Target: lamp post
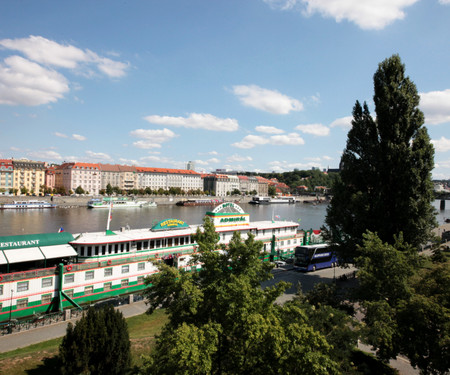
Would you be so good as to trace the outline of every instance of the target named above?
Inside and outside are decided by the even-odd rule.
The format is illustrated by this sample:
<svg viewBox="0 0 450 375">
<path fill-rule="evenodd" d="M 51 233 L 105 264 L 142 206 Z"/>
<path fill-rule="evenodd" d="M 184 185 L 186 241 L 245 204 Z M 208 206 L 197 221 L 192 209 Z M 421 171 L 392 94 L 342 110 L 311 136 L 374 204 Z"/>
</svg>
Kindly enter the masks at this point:
<svg viewBox="0 0 450 375">
<path fill-rule="evenodd" d="M 12 313 L 12 309 L 13 293 L 13 289 L 11 289 L 10 306 L 9 319 L 8 330 L 10 334 L 12 331 L 11 323 Z"/>
</svg>

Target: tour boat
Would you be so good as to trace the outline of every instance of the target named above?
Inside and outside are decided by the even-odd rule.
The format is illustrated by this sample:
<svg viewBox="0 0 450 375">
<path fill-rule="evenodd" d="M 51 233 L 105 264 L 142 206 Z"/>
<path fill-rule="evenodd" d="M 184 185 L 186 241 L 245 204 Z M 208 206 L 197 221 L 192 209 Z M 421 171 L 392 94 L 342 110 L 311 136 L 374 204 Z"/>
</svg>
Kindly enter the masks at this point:
<svg viewBox="0 0 450 375">
<path fill-rule="evenodd" d="M 121 197 L 119 198 L 105 198 L 99 199 L 95 198 L 91 200 L 87 204 L 89 208 L 104 208 L 108 209 L 112 203 L 113 208 L 121 208 L 146 207 L 155 207 L 158 205 L 152 201 L 145 201 L 129 200 L 125 197 Z"/>
<path fill-rule="evenodd" d="M 28 201 L 15 201 L 12 203 L 6 203 L 2 205 L 1 204 L 1 208 L 6 209 L 35 209 L 50 208 L 54 208 L 57 206 L 52 204 L 45 201 L 34 200 L 30 200 Z"/>
<path fill-rule="evenodd" d="M 125 226 L 117 230 L 110 230 L 111 215 L 108 215 L 108 223 L 105 231 L 74 234 L 62 231 L 55 233 L 9 236 L 0 237 L 0 322 L 53 311 L 61 311 L 69 307 L 91 304 L 104 299 L 121 295 L 140 293 L 145 287 L 144 278 L 158 271 L 154 262 L 163 262 L 187 271 L 200 267 L 189 263 L 190 257 L 197 252 L 198 246 L 192 237 L 202 225 L 189 225 L 182 220 L 171 218 L 156 223 L 149 228 L 141 229 L 131 229 Z M 261 260 L 273 261 L 293 254 L 297 246 L 308 243 L 309 232 L 299 231 L 297 222 L 271 220 L 251 222 L 249 216 L 239 205 L 230 202 L 221 204 L 205 214 L 212 220 L 224 250 L 236 231 L 240 233 L 244 241 L 250 232 L 262 243 L 261 252 Z"/>
</svg>

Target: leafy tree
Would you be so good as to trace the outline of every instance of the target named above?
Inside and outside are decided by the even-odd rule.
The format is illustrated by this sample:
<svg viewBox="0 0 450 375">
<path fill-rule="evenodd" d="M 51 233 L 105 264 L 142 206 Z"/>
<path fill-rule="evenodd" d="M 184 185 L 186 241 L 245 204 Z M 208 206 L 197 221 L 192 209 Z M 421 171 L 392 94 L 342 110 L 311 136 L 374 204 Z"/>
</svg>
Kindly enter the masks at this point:
<svg viewBox="0 0 450 375">
<path fill-rule="evenodd" d="M 131 359 L 130 344 L 127 325 L 122 313 L 109 305 L 100 310 L 90 309 L 76 324 L 74 328 L 70 322 L 67 328 L 66 336 L 64 337 L 59 349 L 59 357 L 61 364 L 61 372 L 64 374 L 73 374 L 88 373 L 92 375 L 97 374 L 122 374 L 130 367 Z"/>
<path fill-rule="evenodd" d="M 275 196 L 276 194 L 276 190 L 275 186 L 271 185 L 269 185 L 268 188 L 268 195 L 271 196 Z"/>
<path fill-rule="evenodd" d="M 202 269 L 196 273 L 182 272 L 175 268 L 159 263 L 160 272 L 150 277 L 146 282 L 152 285 L 146 292 L 150 313 L 160 306 L 165 308 L 170 320 L 158 338 L 153 353 L 147 359 L 143 372 L 151 374 L 207 374 L 273 374 L 277 373 L 328 374 L 338 373 L 336 363 L 327 356 L 331 347 L 322 335 L 311 327 L 303 310 L 295 305 L 279 306 L 274 303 L 287 286 L 285 282 L 264 290 L 260 288 L 261 281 L 269 279 L 272 266 L 259 260 L 262 243 L 255 240 L 251 234 L 243 242 L 238 233 L 234 234 L 226 250 L 219 250 L 219 238 L 210 219 L 205 218 L 203 231 L 198 230 L 195 236 L 199 246 L 198 253 L 193 258 L 193 263 L 202 263 Z"/>
<path fill-rule="evenodd" d="M 84 194 L 85 192 L 85 190 L 80 186 L 79 186 L 75 189 L 75 193 L 78 194 Z"/>
<path fill-rule="evenodd" d="M 24 195 L 28 194 L 29 190 L 27 187 L 24 186 L 20 188 L 20 191 L 22 195 Z"/>
<path fill-rule="evenodd" d="M 434 209 L 431 203 L 433 199 L 433 188 L 431 178 L 431 171 L 434 167 L 434 150 L 425 127 L 423 114 L 418 108 L 420 98 L 415 85 L 405 74 L 405 68 L 397 54 L 381 62 L 374 76 L 374 99 L 376 119 L 372 118 L 366 103 L 362 105 L 357 101 L 353 109 L 352 129 L 348 133 L 347 144 L 341 159 L 341 172 L 333 187 L 333 198 L 327 210 L 326 222 L 330 240 L 337 245 L 342 261 L 350 261 L 359 254 L 354 250 L 362 243 L 362 235 L 367 230 L 377 233 L 383 242 L 394 243 L 394 237 L 403 231 L 404 241 L 414 246 L 422 244 L 430 237 L 431 229 L 435 227 Z"/>
<path fill-rule="evenodd" d="M 112 195 L 113 191 L 113 186 L 112 188 L 111 184 L 108 183 L 106 187 L 106 194 L 108 195 Z"/>
</svg>

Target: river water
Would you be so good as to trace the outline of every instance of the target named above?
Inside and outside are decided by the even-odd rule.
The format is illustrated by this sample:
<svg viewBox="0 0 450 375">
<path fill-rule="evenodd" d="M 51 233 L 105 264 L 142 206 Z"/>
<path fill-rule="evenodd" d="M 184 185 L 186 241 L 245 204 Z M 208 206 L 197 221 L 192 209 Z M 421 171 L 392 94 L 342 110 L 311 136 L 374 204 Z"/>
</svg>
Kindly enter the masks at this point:
<svg viewBox="0 0 450 375">
<path fill-rule="evenodd" d="M 108 209 L 90 209 L 83 207 L 77 208 L 63 208 L 36 210 L 0 210 L 0 236 L 57 232 L 61 227 L 66 231 L 74 234 L 83 232 L 100 231 L 106 228 Z M 206 212 L 212 210 L 213 207 L 198 206 L 194 207 L 182 207 L 172 204 L 155 207 L 115 209 L 112 213 L 111 230 L 117 230 L 128 225 L 131 229 L 144 228 L 149 228 L 155 223 L 168 218 L 180 219 L 188 224 L 200 224 Z M 287 205 L 272 205 L 256 206 L 245 203 L 240 205 L 244 211 L 250 214 L 250 221 L 271 220 L 273 216 L 278 220 L 286 220 L 298 222 L 301 229 L 319 229 L 324 223 L 327 205 L 323 204 L 316 205 L 300 203 Z M 445 218 L 450 218 L 450 201 L 446 201 L 446 209 L 439 212 L 439 201 L 434 201 L 434 207 L 438 210 L 437 219 L 439 224 L 443 223 Z"/>
</svg>

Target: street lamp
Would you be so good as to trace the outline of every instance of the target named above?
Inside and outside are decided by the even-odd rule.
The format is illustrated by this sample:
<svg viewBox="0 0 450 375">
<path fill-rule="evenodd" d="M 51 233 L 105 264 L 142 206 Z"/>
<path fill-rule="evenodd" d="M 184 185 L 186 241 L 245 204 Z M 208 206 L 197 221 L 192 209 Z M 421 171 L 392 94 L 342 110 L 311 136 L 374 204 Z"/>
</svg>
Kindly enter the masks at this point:
<svg viewBox="0 0 450 375">
<path fill-rule="evenodd" d="M 10 306 L 9 319 L 9 323 L 8 328 L 10 334 L 12 331 L 11 323 L 12 311 L 13 292 L 13 289 L 11 289 Z"/>
</svg>

